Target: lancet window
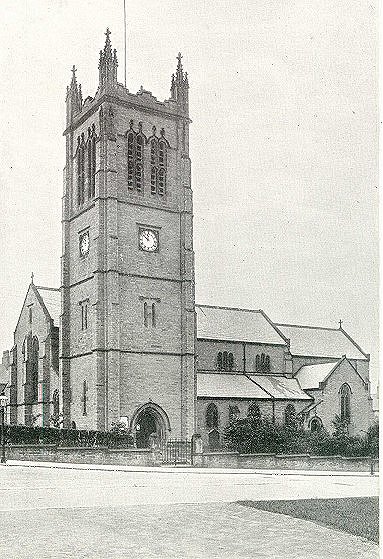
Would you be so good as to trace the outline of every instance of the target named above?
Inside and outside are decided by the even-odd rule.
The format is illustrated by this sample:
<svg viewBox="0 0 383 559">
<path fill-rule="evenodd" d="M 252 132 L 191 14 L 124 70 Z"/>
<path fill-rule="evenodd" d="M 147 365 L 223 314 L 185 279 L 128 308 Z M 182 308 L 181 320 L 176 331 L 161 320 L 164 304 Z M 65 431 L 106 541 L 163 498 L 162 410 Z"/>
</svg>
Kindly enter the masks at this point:
<svg viewBox="0 0 383 559">
<path fill-rule="evenodd" d="M 138 192 L 143 192 L 144 172 L 144 147 L 145 139 L 141 131 L 141 124 L 138 134 L 131 127 L 127 136 L 127 159 L 128 173 L 127 182 L 129 190 L 135 190 Z"/>
<path fill-rule="evenodd" d="M 162 196 L 166 193 L 167 179 L 167 141 L 162 137 L 159 139 L 154 136 L 150 141 L 150 150 L 151 156 L 150 160 L 151 166 L 151 192 L 153 195 L 158 194 Z M 162 129 L 161 134 L 164 133 Z"/>
</svg>

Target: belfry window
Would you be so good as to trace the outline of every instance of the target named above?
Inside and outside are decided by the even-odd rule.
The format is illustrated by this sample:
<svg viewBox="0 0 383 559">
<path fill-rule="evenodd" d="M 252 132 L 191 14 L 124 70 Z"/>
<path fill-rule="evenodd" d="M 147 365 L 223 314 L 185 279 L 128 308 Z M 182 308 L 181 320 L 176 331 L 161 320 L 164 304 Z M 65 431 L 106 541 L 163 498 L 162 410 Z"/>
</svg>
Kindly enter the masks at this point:
<svg viewBox="0 0 383 559">
<path fill-rule="evenodd" d="M 158 153 L 158 143 L 156 139 L 152 139 L 151 142 L 151 193 L 156 195 L 157 191 L 157 183 L 158 169 L 157 165 Z"/>
<path fill-rule="evenodd" d="M 349 422 L 351 417 L 351 408 L 350 404 L 351 400 L 351 390 L 349 385 L 346 383 L 341 386 L 340 393 L 340 416 L 342 421 Z"/>
<path fill-rule="evenodd" d="M 88 199 L 94 198 L 95 194 L 95 184 L 96 162 L 96 139 L 94 133 L 94 127 L 91 132 L 89 128 L 89 135 L 87 149 L 87 165 L 88 171 L 87 175 L 88 183 Z"/>
<path fill-rule="evenodd" d="M 166 190 L 166 155 L 167 157 L 166 149 L 166 145 L 164 141 L 159 141 L 159 159 L 158 182 L 158 195 L 164 195 Z"/>
<path fill-rule="evenodd" d="M 133 190 L 134 186 L 134 135 L 132 132 L 128 134 L 128 188 Z"/>
<path fill-rule="evenodd" d="M 166 192 L 166 183 L 167 161 L 167 145 L 164 139 L 159 140 L 153 137 L 150 143 L 151 153 L 151 194 L 158 194 L 162 197 Z"/>
<path fill-rule="evenodd" d="M 135 190 L 138 192 L 143 192 L 144 168 L 144 135 L 140 132 L 136 133 L 131 129 L 128 134 L 127 139 L 127 161 L 128 169 L 127 184 L 129 190 Z"/>
<path fill-rule="evenodd" d="M 85 148 L 83 136 L 81 142 L 79 142 L 77 153 L 77 197 L 79 206 L 83 205 L 85 201 Z"/>
</svg>

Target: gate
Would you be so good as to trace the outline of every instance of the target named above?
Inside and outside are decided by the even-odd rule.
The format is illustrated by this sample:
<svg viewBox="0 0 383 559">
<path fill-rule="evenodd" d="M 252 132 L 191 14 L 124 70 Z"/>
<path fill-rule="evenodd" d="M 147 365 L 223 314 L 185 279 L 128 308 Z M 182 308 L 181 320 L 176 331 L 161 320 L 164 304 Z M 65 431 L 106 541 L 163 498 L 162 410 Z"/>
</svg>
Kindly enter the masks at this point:
<svg viewBox="0 0 383 559">
<path fill-rule="evenodd" d="M 164 464 L 174 465 L 181 464 L 192 464 L 192 442 L 188 440 L 171 439 L 166 441 L 163 445 L 162 450 L 162 460 Z"/>
</svg>

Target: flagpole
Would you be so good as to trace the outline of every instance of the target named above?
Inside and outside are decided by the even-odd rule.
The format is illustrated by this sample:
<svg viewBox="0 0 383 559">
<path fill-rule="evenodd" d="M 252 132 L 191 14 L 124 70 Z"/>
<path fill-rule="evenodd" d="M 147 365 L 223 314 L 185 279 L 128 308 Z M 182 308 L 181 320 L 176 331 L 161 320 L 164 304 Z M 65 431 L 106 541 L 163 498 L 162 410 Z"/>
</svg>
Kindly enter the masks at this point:
<svg viewBox="0 0 383 559">
<path fill-rule="evenodd" d="M 126 37 L 126 0 L 124 0 L 123 5 L 124 3 L 124 84 L 126 89 L 127 83 L 126 74 L 127 68 L 127 64 Z"/>
</svg>

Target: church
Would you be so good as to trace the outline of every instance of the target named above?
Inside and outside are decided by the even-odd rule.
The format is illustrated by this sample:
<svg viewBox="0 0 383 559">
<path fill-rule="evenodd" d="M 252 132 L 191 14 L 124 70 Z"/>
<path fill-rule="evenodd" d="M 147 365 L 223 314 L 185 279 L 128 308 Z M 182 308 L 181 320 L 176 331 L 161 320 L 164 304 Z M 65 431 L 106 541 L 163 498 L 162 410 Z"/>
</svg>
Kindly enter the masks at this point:
<svg viewBox="0 0 383 559">
<path fill-rule="evenodd" d="M 171 81 L 170 98 L 162 102 L 142 87 L 135 95 L 117 80 L 118 60 L 107 29 L 105 43 L 99 57 L 99 85 L 94 97 L 83 98 L 74 67 L 66 95 L 66 159 L 62 205 L 61 288 L 37 286 L 32 276 L 14 333 L 14 346 L 3 354 L 2 379 L 9 398 L 8 421 L 12 424 L 40 425 L 105 431 L 122 422 L 133 435 L 138 447 L 148 447 L 150 434 L 156 433 L 160 439 L 174 438 L 187 440 L 199 432 L 206 446 L 214 450 L 224 444 L 223 433 L 228 422 L 235 417 L 246 417 L 249 407 L 279 423 L 299 416 L 305 429 L 315 430 L 323 427 L 332 432 L 335 415 L 347 421 L 351 435 L 365 432 L 373 419 L 369 377 L 369 357 L 343 328 L 327 328 L 276 323 L 263 310 L 239 309 L 195 304 L 193 233 L 193 205 L 189 148 L 189 83 L 180 55 Z"/>
</svg>

